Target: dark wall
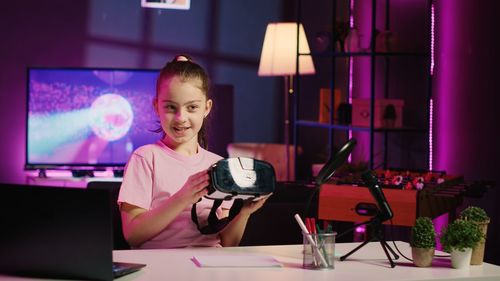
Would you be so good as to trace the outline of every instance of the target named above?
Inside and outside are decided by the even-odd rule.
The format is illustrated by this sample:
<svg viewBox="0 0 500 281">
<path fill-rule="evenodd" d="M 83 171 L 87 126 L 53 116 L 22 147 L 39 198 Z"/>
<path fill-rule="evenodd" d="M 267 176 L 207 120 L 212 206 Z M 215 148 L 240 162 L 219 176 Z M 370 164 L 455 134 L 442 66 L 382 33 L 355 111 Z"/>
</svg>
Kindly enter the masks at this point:
<svg viewBox="0 0 500 281">
<path fill-rule="evenodd" d="M 436 68 L 435 84 L 436 110 L 435 137 L 436 152 L 434 156 L 437 169 L 447 170 L 450 174 L 464 175 L 466 180 L 493 180 L 500 184 L 499 162 L 500 156 L 500 131 L 497 130 L 500 113 L 498 106 L 500 102 L 500 87 L 497 68 L 500 63 L 500 41 L 495 36 L 498 32 L 498 20 L 500 16 L 500 2 L 491 0 L 467 1 L 444 0 L 437 1 Z M 487 192 L 482 199 L 468 199 L 465 204 L 478 205 L 486 209 L 491 217 L 486 246 L 486 260 L 500 265 L 500 209 L 498 203 L 500 199 L 500 193 L 496 187 Z"/>
<path fill-rule="evenodd" d="M 47 66 L 84 66 L 84 58 L 85 35 L 88 1 L 81 0 L 77 1 L 52 0 L 50 5 L 43 1 L 11 1 L 7 4 L 3 4 L 0 10 L 0 37 L 2 42 L 0 56 L 0 96 L 3 101 L 0 106 L 1 117 L 0 122 L 1 145 L 0 152 L 2 156 L 0 163 L 0 181 L 22 182 L 24 178 L 23 168 L 24 162 L 25 121 L 26 113 L 25 107 L 26 101 L 26 66 L 30 65 Z"/>
<path fill-rule="evenodd" d="M 192 0 L 190 11 L 141 8 L 140 1 L 100 0 L 77 0 L 73 1 L 53 0 L 45 1 L 27 0 L 23 1 L 7 1 L 0 10 L 0 37 L 2 43 L 0 47 L 0 95 L 3 101 L 0 105 L 0 129 L 1 135 L 0 150 L 3 160 L 0 164 L 0 181 L 13 182 L 24 182 L 26 99 L 26 66 L 71 67 L 111 67 L 159 69 L 176 54 L 187 53 L 208 70 L 213 83 L 232 85 L 234 94 L 232 106 L 233 117 L 224 119 L 234 128 L 223 133 L 233 135 L 227 138 L 239 142 L 280 142 L 277 128 L 282 123 L 278 121 L 281 77 L 257 77 L 258 63 L 267 22 L 280 21 L 283 13 L 282 1 L 270 1 Z"/>
</svg>

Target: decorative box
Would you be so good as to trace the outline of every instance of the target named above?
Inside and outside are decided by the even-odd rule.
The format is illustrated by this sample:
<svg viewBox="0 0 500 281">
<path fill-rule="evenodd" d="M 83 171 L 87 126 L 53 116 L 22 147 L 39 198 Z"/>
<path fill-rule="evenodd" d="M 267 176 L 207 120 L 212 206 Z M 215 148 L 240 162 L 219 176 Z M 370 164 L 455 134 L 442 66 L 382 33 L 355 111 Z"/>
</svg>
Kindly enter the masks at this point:
<svg viewBox="0 0 500 281">
<path fill-rule="evenodd" d="M 403 123 L 403 112 L 404 100 L 400 99 L 376 99 L 375 102 L 374 125 L 375 128 L 401 128 Z M 369 127 L 370 125 L 370 99 L 352 99 L 352 126 Z"/>
</svg>

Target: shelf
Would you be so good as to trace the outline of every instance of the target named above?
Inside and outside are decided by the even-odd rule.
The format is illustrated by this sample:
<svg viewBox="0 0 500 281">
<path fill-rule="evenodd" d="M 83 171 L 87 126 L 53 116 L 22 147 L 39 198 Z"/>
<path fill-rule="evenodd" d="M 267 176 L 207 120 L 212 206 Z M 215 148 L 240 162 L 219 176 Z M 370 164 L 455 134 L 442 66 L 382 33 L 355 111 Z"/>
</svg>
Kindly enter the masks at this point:
<svg viewBox="0 0 500 281">
<path fill-rule="evenodd" d="M 373 53 L 369 52 L 323 52 L 319 53 L 315 52 L 310 53 L 299 53 L 299 56 L 304 56 L 323 57 L 327 58 L 332 57 L 368 57 L 372 56 L 381 57 L 419 57 L 428 58 L 431 54 L 427 52 L 377 52 Z"/>
<path fill-rule="evenodd" d="M 316 127 L 330 129 L 358 131 L 359 132 L 365 131 L 366 132 L 370 132 L 370 127 L 357 127 L 349 125 L 334 124 L 322 123 L 316 121 L 302 120 L 296 120 L 296 124 L 301 126 L 312 127 Z M 403 127 L 399 128 L 374 128 L 373 131 L 376 132 L 389 132 L 387 133 L 394 132 L 427 132 L 427 129 L 408 127 Z"/>
<path fill-rule="evenodd" d="M 376 37 L 376 30 L 391 30 L 391 24 L 397 27 L 392 31 L 405 32 L 412 32 L 414 27 L 409 22 L 417 19 L 427 27 L 431 28 L 431 0 L 425 0 L 412 6 L 415 11 L 401 10 L 397 5 L 391 5 L 391 1 L 380 1 L 372 0 L 371 10 L 361 5 L 354 5 L 354 0 L 348 0 L 338 5 L 339 1 L 333 0 L 330 12 L 320 13 L 325 20 L 330 31 L 335 30 L 337 22 L 352 18 L 352 23 L 357 22 L 354 18 L 367 16 L 371 13 L 371 26 L 362 25 L 365 36 L 370 36 L 369 48 L 343 52 L 336 45 L 338 40 L 324 45 L 318 45 L 311 50 L 299 52 L 297 46 L 297 56 L 311 56 L 317 63 L 316 76 L 305 79 L 296 73 L 296 89 L 293 103 L 294 109 L 292 121 L 294 127 L 292 143 L 298 146 L 307 144 L 310 154 L 301 158 L 300 166 L 304 172 L 309 164 L 317 162 L 318 155 L 325 152 L 318 145 L 324 145 L 325 141 L 330 154 L 335 153 L 334 148 L 348 137 L 361 137 L 370 141 L 364 141 L 362 151 L 356 155 L 355 161 L 367 159 L 369 168 L 396 166 L 404 167 L 412 165 L 419 169 L 431 158 L 422 156 L 421 150 L 428 142 L 430 112 L 428 105 L 432 95 L 432 77 L 430 73 L 431 65 L 430 37 L 426 31 L 414 36 L 410 33 L 405 33 L 401 44 L 388 41 L 379 41 Z M 397 98 L 408 102 L 409 110 L 412 114 L 406 122 L 414 127 L 381 128 L 373 126 L 387 124 L 374 119 L 383 117 L 377 114 L 376 99 L 386 99 Z M 369 99 L 369 122 L 362 123 L 356 122 L 365 126 L 357 126 L 350 124 L 338 124 L 330 109 L 338 109 L 338 101 L 345 102 L 351 98 L 360 98 Z M 298 0 L 296 21 L 306 24 L 310 21 L 312 29 L 325 28 L 316 26 L 317 17 L 316 13 L 311 13 L 313 7 L 317 9 L 317 3 L 302 7 L 310 1 Z M 319 104 L 309 101 L 305 93 L 319 89 Z M 320 116 L 328 114 L 330 122 L 322 123 L 309 113 L 317 111 L 319 106 Z M 414 149 L 407 153 L 403 153 L 403 149 Z M 336 92 L 337 88 L 342 93 L 338 98 Z M 329 92 L 320 92 L 324 88 L 328 88 Z M 424 12 L 430 18 L 422 17 Z M 315 140 L 314 135 L 323 138 Z M 310 120 L 300 119 L 299 115 Z M 296 162 L 296 171 L 299 166 Z M 306 132 L 308 137 L 303 137 Z M 319 128 L 314 130 L 308 128 Z"/>
</svg>

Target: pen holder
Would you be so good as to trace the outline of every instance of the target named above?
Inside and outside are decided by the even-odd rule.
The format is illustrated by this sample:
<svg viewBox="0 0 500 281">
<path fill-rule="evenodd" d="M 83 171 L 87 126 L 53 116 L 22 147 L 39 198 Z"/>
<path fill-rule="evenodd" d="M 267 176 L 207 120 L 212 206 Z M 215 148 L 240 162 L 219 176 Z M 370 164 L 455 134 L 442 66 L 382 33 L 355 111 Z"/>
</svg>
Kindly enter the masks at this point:
<svg viewBox="0 0 500 281">
<path fill-rule="evenodd" d="M 303 233 L 303 268 L 310 269 L 334 269 L 334 252 L 336 232 L 330 232 L 332 233 L 310 234 Z"/>
</svg>

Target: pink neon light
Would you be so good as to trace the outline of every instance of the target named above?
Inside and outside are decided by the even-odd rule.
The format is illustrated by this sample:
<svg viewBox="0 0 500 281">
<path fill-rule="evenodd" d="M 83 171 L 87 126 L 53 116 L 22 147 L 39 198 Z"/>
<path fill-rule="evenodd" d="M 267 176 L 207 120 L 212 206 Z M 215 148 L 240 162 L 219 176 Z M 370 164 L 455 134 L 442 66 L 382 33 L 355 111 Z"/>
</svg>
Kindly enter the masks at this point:
<svg viewBox="0 0 500 281">
<path fill-rule="evenodd" d="M 430 75 L 432 76 L 434 73 L 434 67 L 435 63 L 434 60 L 434 56 L 435 36 L 435 10 L 434 3 L 432 3 L 431 6 L 431 44 L 430 48 L 431 54 Z"/>
<path fill-rule="evenodd" d="M 429 105 L 429 171 L 432 171 L 433 169 L 433 100 L 431 97 Z"/>
<path fill-rule="evenodd" d="M 354 18 L 353 14 L 354 8 L 354 0 L 351 0 L 350 3 L 350 15 L 349 20 L 350 28 L 353 28 L 354 26 Z"/>
<path fill-rule="evenodd" d="M 433 121 L 434 123 L 433 116 L 433 100 L 431 97 L 429 104 L 429 156 L 428 154 L 429 160 L 429 171 L 433 170 Z M 435 31 L 435 10 L 434 1 L 431 4 L 431 44 L 430 48 L 431 54 L 430 72 L 431 80 L 434 73 L 434 52 L 435 34 L 434 29 Z"/>
<path fill-rule="evenodd" d="M 353 58 L 349 56 L 348 60 L 349 64 L 349 75 L 348 96 L 348 103 L 352 105 L 352 100 L 353 80 Z M 350 28 L 354 28 L 354 0 L 350 0 L 350 5 L 349 22 Z M 352 130 L 348 130 L 349 139 L 351 139 L 353 135 Z M 348 162 L 351 162 L 352 158 L 351 159 L 352 155 L 349 155 L 348 160 Z"/>
<path fill-rule="evenodd" d="M 355 229 L 356 233 L 365 233 L 365 227 L 363 226 L 359 226 Z"/>
<path fill-rule="evenodd" d="M 348 103 L 351 104 L 352 104 L 352 99 L 353 81 L 353 61 L 352 57 L 349 57 L 349 83 L 348 88 L 349 86 L 348 93 L 349 91 L 348 98 Z M 352 130 L 350 130 L 348 131 L 349 139 L 351 139 L 353 135 Z M 351 154 L 348 159 L 349 162 L 351 162 Z"/>
</svg>

